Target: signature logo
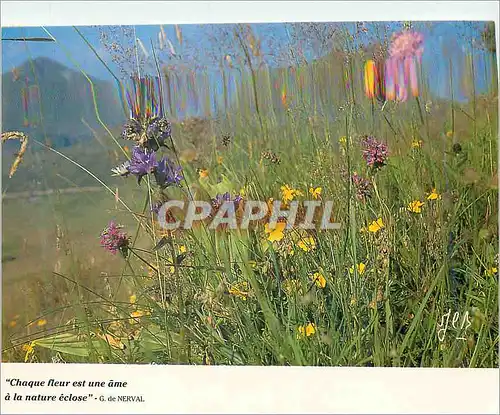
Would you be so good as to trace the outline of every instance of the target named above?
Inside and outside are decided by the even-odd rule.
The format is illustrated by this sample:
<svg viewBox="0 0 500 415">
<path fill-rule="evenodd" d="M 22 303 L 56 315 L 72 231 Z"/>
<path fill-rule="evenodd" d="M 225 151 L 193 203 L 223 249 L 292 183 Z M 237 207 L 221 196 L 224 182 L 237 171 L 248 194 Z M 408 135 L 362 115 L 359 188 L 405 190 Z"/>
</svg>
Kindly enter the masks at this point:
<svg viewBox="0 0 500 415">
<path fill-rule="evenodd" d="M 444 341 L 447 332 L 450 327 L 450 318 L 451 320 L 451 326 L 458 334 L 454 339 L 461 340 L 466 340 L 464 336 L 466 332 L 472 323 L 470 317 L 468 310 L 467 312 L 461 314 L 459 311 L 455 311 L 453 315 L 451 314 L 452 310 L 450 309 L 441 317 L 441 322 L 437 324 L 437 335 L 440 342 Z"/>
</svg>

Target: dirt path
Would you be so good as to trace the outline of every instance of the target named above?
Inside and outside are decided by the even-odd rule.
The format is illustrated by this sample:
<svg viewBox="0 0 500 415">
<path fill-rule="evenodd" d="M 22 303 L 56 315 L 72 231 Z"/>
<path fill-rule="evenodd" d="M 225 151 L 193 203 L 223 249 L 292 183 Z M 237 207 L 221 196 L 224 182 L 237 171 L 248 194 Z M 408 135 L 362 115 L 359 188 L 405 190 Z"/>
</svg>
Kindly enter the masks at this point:
<svg viewBox="0 0 500 415">
<path fill-rule="evenodd" d="M 71 194 L 89 192 L 96 192 L 103 191 L 105 188 L 98 186 L 87 186 L 85 187 L 81 187 L 58 189 L 39 190 L 18 192 L 6 193 L 2 195 L 2 199 L 12 199 L 27 198 L 44 196 L 58 193 L 63 194 Z"/>
</svg>

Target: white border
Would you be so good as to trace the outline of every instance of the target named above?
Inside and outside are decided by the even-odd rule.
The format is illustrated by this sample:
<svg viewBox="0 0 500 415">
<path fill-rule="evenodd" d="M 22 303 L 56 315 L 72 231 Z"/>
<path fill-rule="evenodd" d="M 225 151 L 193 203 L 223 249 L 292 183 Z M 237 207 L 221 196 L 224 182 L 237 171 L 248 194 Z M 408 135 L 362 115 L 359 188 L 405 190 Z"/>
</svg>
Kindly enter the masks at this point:
<svg viewBox="0 0 500 415">
<path fill-rule="evenodd" d="M 414 369 L 380 368 L 215 367 L 102 365 L 1 364 L 0 405 L 4 413 L 285 413 L 499 413 L 499 372 L 495 369 Z M 499 28 L 499 3 L 495 1 L 411 2 L 388 1 L 384 2 L 282 2 L 228 2 L 89 2 L 3 2 L 1 4 L 1 26 L 48 26 L 130 24 L 212 23 L 302 21 L 474 20 L 494 20 Z M 142 404 L 101 404 L 95 401 L 85 404 L 49 404 L 24 402 L 14 404 L 4 400 L 5 393 L 16 390 L 6 384 L 5 379 L 14 377 L 36 380 L 52 378 L 70 380 L 124 380 L 130 383 L 124 395 L 143 395 L 146 402 Z M 69 389 L 61 392 L 85 393 L 88 389 Z M 116 393 L 106 388 L 104 394 Z M 46 387 L 43 393 L 51 393 Z"/>
<path fill-rule="evenodd" d="M 58 2 L 40 1 L 1 1 L 1 26 L 50 26 L 127 24 L 131 25 L 150 24 L 226 23 L 245 22 L 308 21 L 382 21 L 405 20 L 494 20 L 498 22 L 499 6 L 498 1 L 304 1 L 174 1 L 170 2 L 158 1 L 62 1 Z"/>
<path fill-rule="evenodd" d="M 217 366 L 154 366 L 126 365 L 33 364 L 29 365 L 13 364 L 3 364 L 1 377 L 2 393 L 2 413 L 16 414 L 35 413 L 64 413 L 85 414 L 106 413 L 163 414 L 198 413 L 230 413 L 234 414 L 281 413 L 291 414 L 314 413 L 435 413 L 486 414 L 499 412 L 498 396 L 499 372 L 495 369 L 435 369 L 316 367 L 239 367 Z M 10 378 L 41 380 L 53 378 L 60 380 L 115 380 L 128 382 L 126 389 L 94 388 L 36 388 L 33 393 L 55 394 L 59 397 L 61 393 L 85 394 L 92 393 L 94 398 L 100 395 L 142 395 L 145 403 L 111 403 L 92 400 L 88 403 L 75 403 L 4 402 L 3 397 L 8 391 L 12 393 L 20 388 L 6 387 L 6 371 Z"/>
</svg>

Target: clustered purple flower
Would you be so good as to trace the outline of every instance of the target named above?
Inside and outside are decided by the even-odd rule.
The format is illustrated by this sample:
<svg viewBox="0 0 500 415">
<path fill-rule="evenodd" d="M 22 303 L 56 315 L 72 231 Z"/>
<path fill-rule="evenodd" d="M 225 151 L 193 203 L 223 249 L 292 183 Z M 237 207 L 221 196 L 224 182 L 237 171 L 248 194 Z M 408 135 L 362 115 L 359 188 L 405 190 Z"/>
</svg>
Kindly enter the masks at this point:
<svg viewBox="0 0 500 415">
<path fill-rule="evenodd" d="M 102 247 L 107 250 L 113 254 L 115 254 L 119 251 L 125 256 L 127 255 L 129 243 L 129 239 L 126 233 L 121 231 L 122 227 L 121 225 L 117 225 L 114 221 L 111 221 L 107 227 L 103 230 L 100 236 L 100 242 Z"/>
<path fill-rule="evenodd" d="M 154 174 L 157 184 L 163 188 L 173 185 L 179 185 L 183 178 L 181 166 L 175 164 L 165 156 L 158 163 L 156 156 L 156 152 L 136 146 L 133 150 L 131 159 L 128 165 L 124 164 L 122 168 L 127 169 L 127 174 L 129 173 L 137 176 L 139 184 L 144 175 L 150 174 Z"/>
<path fill-rule="evenodd" d="M 156 158 L 156 153 L 142 148 L 136 145 L 133 149 L 132 156 L 129 167 L 129 172 L 137 176 L 139 183 L 143 176 L 148 174 L 153 173 L 158 165 Z"/>
<path fill-rule="evenodd" d="M 155 176 L 157 183 L 160 187 L 167 187 L 171 185 L 179 185 L 183 178 L 181 166 L 175 164 L 170 160 L 166 157 L 163 157 L 158 164 L 155 171 Z"/>
<path fill-rule="evenodd" d="M 148 139 L 147 144 L 148 148 L 154 151 L 158 150 L 160 146 L 169 147 L 165 142 L 171 138 L 171 125 L 169 121 L 163 117 L 159 118 L 154 116 L 149 122 L 146 132 Z"/>
<path fill-rule="evenodd" d="M 237 209 L 242 199 L 240 195 L 236 195 L 232 200 L 229 192 L 225 192 L 224 194 L 217 194 L 215 198 L 212 199 L 212 205 L 214 209 L 218 209 L 226 202 L 233 202 L 235 206 L 235 209 Z"/>
<path fill-rule="evenodd" d="M 383 143 L 378 141 L 372 136 L 368 136 L 362 141 L 363 153 L 363 157 L 369 167 L 376 169 L 381 167 L 385 165 L 387 161 L 388 154 L 388 150 L 387 145 Z"/>
<path fill-rule="evenodd" d="M 371 191 L 372 185 L 369 179 L 360 176 L 356 171 L 351 177 L 352 182 L 356 190 L 356 195 L 359 201 L 365 201 L 369 197 L 371 197 Z"/>
</svg>

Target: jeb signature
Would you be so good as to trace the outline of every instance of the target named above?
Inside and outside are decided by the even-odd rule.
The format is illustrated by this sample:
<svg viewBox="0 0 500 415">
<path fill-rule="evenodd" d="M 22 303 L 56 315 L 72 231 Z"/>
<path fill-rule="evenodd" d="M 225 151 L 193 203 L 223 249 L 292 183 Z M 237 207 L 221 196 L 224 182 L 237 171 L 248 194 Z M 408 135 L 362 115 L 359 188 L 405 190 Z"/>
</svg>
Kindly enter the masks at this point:
<svg viewBox="0 0 500 415">
<path fill-rule="evenodd" d="M 461 334 L 459 335 L 464 335 L 467 330 L 472 324 L 468 310 L 461 316 L 460 312 L 456 311 L 452 317 L 451 326 Z M 440 323 L 437 324 L 437 335 L 440 342 L 444 341 L 447 331 L 449 327 L 451 314 L 451 309 L 449 309 L 448 312 L 443 315 Z M 466 337 L 456 337 L 457 340 L 466 340 Z"/>
</svg>

